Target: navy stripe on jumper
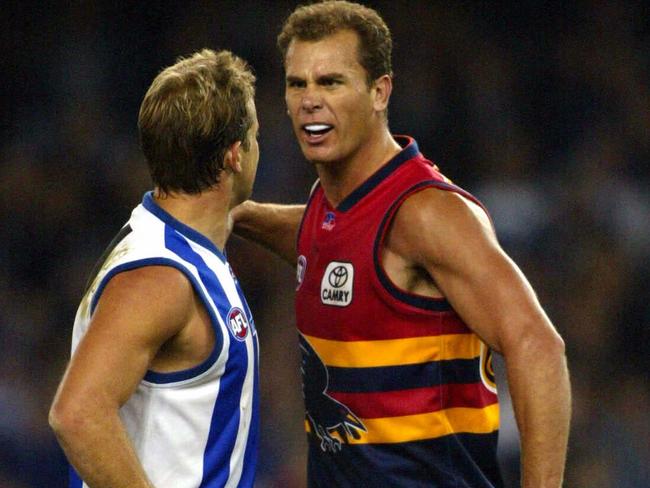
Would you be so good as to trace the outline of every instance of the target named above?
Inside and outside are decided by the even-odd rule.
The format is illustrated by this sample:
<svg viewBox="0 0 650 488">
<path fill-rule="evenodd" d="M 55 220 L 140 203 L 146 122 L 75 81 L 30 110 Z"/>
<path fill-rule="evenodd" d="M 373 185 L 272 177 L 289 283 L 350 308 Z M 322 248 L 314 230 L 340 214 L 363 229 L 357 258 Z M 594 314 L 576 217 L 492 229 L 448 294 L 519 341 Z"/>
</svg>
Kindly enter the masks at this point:
<svg viewBox="0 0 650 488">
<path fill-rule="evenodd" d="M 257 332 L 252 313 L 237 278 L 235 276 L 235 285 L 249 322 L 250 332 L 253 336 L 253 356 L 254 360 L 253 383 L 253 399 L 251 421 L 249 429 L 249 436 L 244 455 L 242 476 L 240 480 L 240 487 L 253 486 L 256 472 L 256 467 L 257 451 L 259 432 L 259 406 L 260 402 L 258 366 L 259 362 L 259 345 L 257 336 Z"/>
<path fill-rule="evenodd" d="M 404 142 L 407 145 L 396 155 L 389 161 L 379 169 L 342 201 L 338 206 L 336 210 L 341 212 L 345 212 L 349 210 L 358 202 L 371 192 L 377 186 L 405 162 L 416 157 L 419 153 L 419 149 L 415 139 L 399 137 L 395 137 L 398 142 Z"/>
<path fill-rule="evenodd" d="M 219 393 L 214 408 L 205 453 L 202 487 L 210 487 L 225 486 L 230 470 L 230 460 L 235 444 L 240 421 L 240 400 L 248 362 L 245 344 L 231 338 L 225 371 L 220 381 Z M 214 271 L 208 267 L 203 259 L 189 244 L 187 240 L 167 225 L 165 231 L 165 239 L 166 247 L 183 259 L 196 267 L 200 277 L 226 326 L 231 305 L 223 288 Z"/>
<path fill-rule="evenodd" d="M 359 368 L 349 368 L 328 366 L 329 382 L 328 390 L 332 392 L 350 392 L 363 393 L 422 388 L 453 383 L 474 383 L 480 381 L 479 357 L 472 359 L 466 359 L 446 360 L 406 365 Z"/>
<path fill-rule="evenodd" d="M 376 274 L 378 278 L 385 290 L 398 300 L 415 307 L 426 310 L 436 312 L 444 312 L 453 310 L 449 302 L 443 298 L 442 299 L 413 294 L 399 288 L 389 279 L 380 262 L 380 248 L 383 243 L 384 237 L 387 227 L 394 217 L 398 207 L 403 204 L 406 199 L 410 195 L 426 188 L 436 186 L 437 180 L 426 180 L 415 185 L 403 192 L 395 201 L 386 213 L 380 225 L 375 239 L 373 253 L 373 258 Z"/>
<path fill-rule="evenodd" d="M 203 247 L 213 252 L 222 262 L 226 262 L 225 254 L 207 237 L 196 230 L 179 221 L 160 207 L 154 200 L 152 192 L 148 192 L 144 195 L 142 203 L 143 207 L 153 214 L 167 225 L 186 237 L 191 240 L 199 244 Z"/>
<path fill-rule="evenodd" d="M 194 276 L 178 262 L 172 259 L 166 258 L 147 258 L 134 261 L 128 262 L 113 268 L 103 278 L 96 291 L 93 296 L 90 306 L 90 310 L 91 316 L 94 311 L 101 296 L 110 279 L 119 273 L 148 266 L 166 266 L 175 268 L 182 272 L 192 284 L 194 289 L 206 305 L 206 309 L 214 325 L 215 333 L 215 345 L 209 357 L 200 364 L 195 367 L 175 372 L 165 373 L 160 373 L 149 370 L 145 375 L 144 380 L 153 383 L 161 384 L 182 381 L 192 378 L 201 374 L 209 369 L 217 359 L 223 344 L 223 339 L 219 328 L 217 319 L 213 311 L 209 306 L 202 289 Z"/>
<path fill-rule="evenodd" d="M 460 487 L 485 488 L 502 488 L 503 484 L 496 455 L 498 432 L 486 434 L 454 434 L 433 439 L 391 444 L 366 444 L 342 445 L 339 453 L 322 452 L 321 441 L 316 435 L 309 435 L 308 488 L 327 487 L 354 488 L 361 486 L 407 488 L 456 488 Z"/>
<path fill-rule="evenodd" d="M 74 468 L 70 463 L 69 466 L 69 470 L 68 468 L 69 476 L 69 485 L 68 483 L 69 488 L 82 488 L 83 484 L 83 482 L 81 478 Z"/>
</svg>

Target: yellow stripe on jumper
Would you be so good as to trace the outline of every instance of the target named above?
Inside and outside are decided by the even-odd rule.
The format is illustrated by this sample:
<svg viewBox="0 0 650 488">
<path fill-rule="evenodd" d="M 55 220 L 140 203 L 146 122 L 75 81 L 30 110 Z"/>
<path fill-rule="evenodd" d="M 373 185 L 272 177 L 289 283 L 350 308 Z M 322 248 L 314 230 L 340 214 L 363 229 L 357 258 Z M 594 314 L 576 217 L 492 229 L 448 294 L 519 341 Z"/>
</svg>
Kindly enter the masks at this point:
<svg viewBox="0 0 650 488">
<path fill-rule="evenodd" d="M 460 359 L 471 359 L 480 356 L 481 341 L 475 334 L 448 334 L 444 335 L 399 339 L 364 341 L 339 341 L 322 339 L 311 336 L 304 336 L 316 351 L 323 362 L 329 366 L 355 368 L 389 366 L 424 363 L 434 361 Z"/>
<path fill-rule="evenodd" d="M 497 403 L 480 409 L 470 408 L 452 408 L 424 414 L 372 419 L 361 419 L 368 432 L 357 431 L 360 435 L 359 440 L 348 435 L 348 443 L 357 444 L 400 443 L 438 438 L 446 435 L 462 433 L 487 434 L 499 429 L 499 407 Z M 336 431 L 329 431 L 331 435 L 344 442 Z M 310 424 L 305 421 L 306 432 L 311 432 Z"/>
</svg>

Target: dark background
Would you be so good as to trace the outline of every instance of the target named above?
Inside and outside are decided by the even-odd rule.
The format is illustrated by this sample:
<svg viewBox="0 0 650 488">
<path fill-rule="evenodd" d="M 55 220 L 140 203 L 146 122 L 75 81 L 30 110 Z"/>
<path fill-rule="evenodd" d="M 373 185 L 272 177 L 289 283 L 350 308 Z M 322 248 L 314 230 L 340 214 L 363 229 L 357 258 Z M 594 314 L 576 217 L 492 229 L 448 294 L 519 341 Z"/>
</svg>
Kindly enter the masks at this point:
<svg viewBox="0 0 650 488">
<path fill-rule="evenodd" d="M 395 1 L 367 2 L 381 12 L 393 32 L 395 81 L 389 116 L 392 132 L 414 135 L 423 153 L 436 162 L 451 179 L 482 199 L 491 211 L 502 245 L 522 268 L 566 342 L 574 392 L 574 412 L 565 487 L 641 488 L 650 480 L 650 381 L 650 294 L 650 33 L 647 1 L 527 2 L 515 3 Z M 151 185 L 138 147 L 136 127 L 139 104 L 154 75 L 177 58 L 204 47 L 230 49 L 250 62 L 258 76 L 257 103 L 261 127 L 261 157 L 254 199 L 303 203 L 316 172 L 302 159 L 284 110 L 282 69 L 274 38 L 295 2 L 237 1 L 199 2 L 5 2 L 0 8 L 1 127 L 0 168 L 0 488 L 63 487 L 66 474 L 64 460 L 46 423 L 48 407 L 67 361 L 74 313 L 91 266 Z M 262 347 L 262 432 L 258 487 L 304 486 L 304 433 L 293 310 L 294 271 L 264 250 L 233 237 L 228 246 L 230 261 L 243 283 L 257 323 Z M 506 389 L 502 384 L 503 419 L 501 457 L 508 480 L 516 478 L 518 446 Z"/>
</svg>

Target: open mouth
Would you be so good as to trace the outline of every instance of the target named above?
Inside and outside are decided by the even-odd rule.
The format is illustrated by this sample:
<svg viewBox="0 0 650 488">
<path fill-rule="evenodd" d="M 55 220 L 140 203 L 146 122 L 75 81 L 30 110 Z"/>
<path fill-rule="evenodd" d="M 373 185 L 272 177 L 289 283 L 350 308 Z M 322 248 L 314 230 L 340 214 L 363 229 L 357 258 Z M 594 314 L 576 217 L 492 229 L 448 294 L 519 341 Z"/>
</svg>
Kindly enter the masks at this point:
<svg viewBox="0 0 650 488">
<path fill-rule="evenodd" d="M 334 126 L 327 124 L 307 124 L 302 127 L 306 134 L 311 138 L 319 138 L 323 136 L 332 130 Z"/>
</svg>

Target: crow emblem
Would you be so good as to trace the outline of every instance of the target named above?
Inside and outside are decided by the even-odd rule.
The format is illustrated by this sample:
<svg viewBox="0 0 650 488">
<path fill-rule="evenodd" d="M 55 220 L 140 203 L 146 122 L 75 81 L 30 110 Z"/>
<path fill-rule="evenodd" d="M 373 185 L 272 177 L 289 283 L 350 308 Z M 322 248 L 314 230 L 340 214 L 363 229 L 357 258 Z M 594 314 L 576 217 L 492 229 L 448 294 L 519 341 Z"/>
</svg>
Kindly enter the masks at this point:
<svg viewBox="0 0 650 488">
<path fill-rule="evenodd" d="M 329 379 L 327 368 L 316 352 L 303 335 L 300 333 L 301 365 L 303 393 L 306 410 L 306 418 L 310 425 L 312 431 L 320 440 L 320 446 L 323 451 L 337 452 L 341 450 L 341 438 L 346 444 L 350 435 L 355 439 L 360 439 L 360 431 L 367 432 L 366 428 L 359 418 L 346 406 L 327 394 Z M 339 438 L 331 435 L 336 432 Z"/>
</svg>

